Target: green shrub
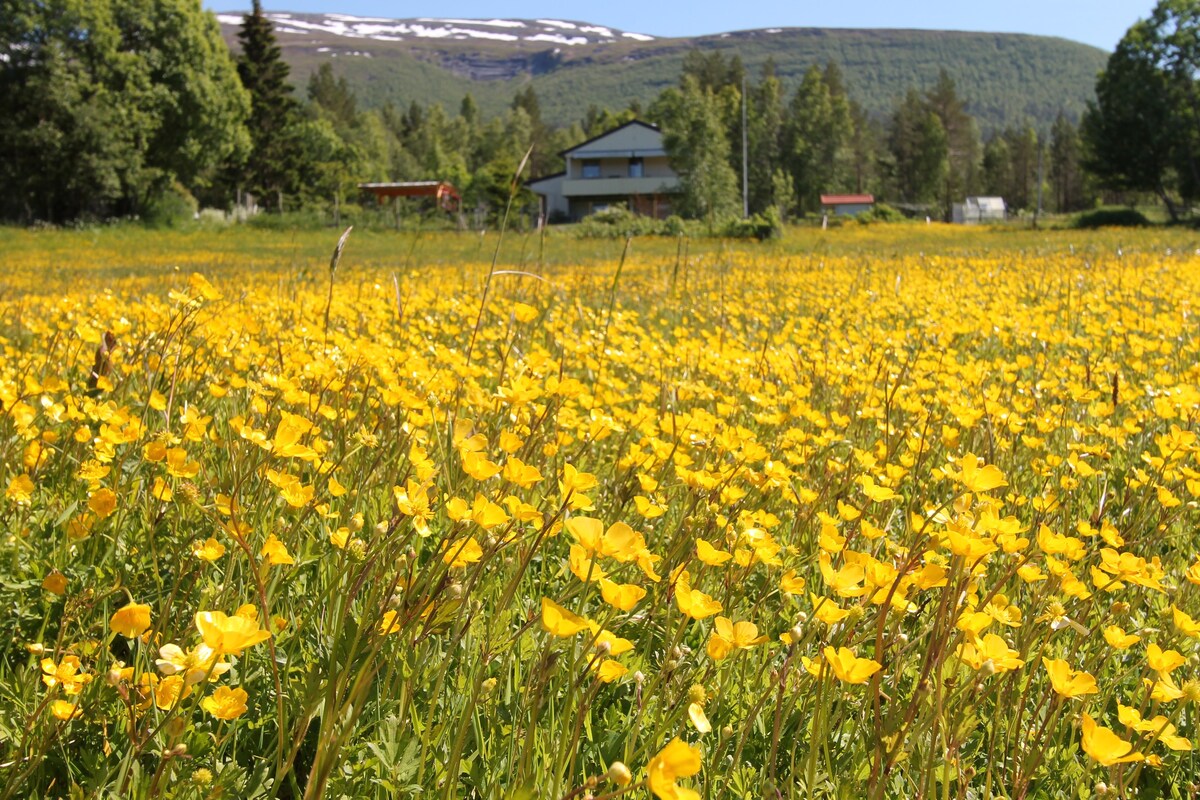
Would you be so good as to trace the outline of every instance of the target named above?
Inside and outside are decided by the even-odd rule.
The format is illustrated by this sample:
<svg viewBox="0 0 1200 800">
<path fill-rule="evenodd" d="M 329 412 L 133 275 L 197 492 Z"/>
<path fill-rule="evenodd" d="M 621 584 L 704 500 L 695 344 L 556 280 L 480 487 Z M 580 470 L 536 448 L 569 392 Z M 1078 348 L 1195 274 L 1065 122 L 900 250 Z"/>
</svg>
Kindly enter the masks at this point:
<svg viewBox="0 0 1200 800">
<path fill-rule="evenodd" d="M 878 222 L 899 222 L 905 220 L 904 214 L 896 208 L 884 203 L 876 203 L 873 208 L 856 216 L 855 219 L 862 224 L 870 224 Z"/>
<path fill-rule="evenodd" d="M 662 226 L 664 235 L 673 236 L 679 236 L 688 235 L 690 232 L 688 223 L 682 217 L 673 214 L 667 217 L 663 222 Z"/>
<path fill-rule="evenodd" d="M 585 217 L 576 229 L 578 235 L 586 237 L 605 238 L 624 238 L 630 236 L 657 235 L 664 233 L 664 223 L 649 217 L 638 215 L 621 206 L 615 205 Z"/>
<path fill-rule="evenodd" d="M 778 238 L 782 235 L 782 223 L 776 209 L 770 208 L 765 211 L 745 219 L 734 220 L 727 224 L 722 231 L 723 235 L 730 238 L 756 239 L 761 242 L 769 239 Z"/>
<path fill-rule="evenodd" d="M 1140 212 L 1131 208 L 1103 208 L 1082 214 L 1075 220 L 1073 227 L 1080 229 L 1094 229 L 1106 227 L 1147 227 L 1152 223 Z"/>
<path fill-rule="evenodd" d="M 145 226 L 155 228 L 169 228 L 178 227 L 194 220 L 198 211 L 198 204 L 195 198 L 178 182 L 172 184 L 144 204 L 139 218 Z"/>
</svg>

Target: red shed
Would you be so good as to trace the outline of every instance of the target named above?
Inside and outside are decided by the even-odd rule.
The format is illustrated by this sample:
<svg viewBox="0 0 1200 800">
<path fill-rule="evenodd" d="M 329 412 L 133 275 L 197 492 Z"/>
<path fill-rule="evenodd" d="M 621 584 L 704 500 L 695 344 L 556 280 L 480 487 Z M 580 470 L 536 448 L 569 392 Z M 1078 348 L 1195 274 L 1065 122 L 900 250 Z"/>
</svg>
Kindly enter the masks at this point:
<svg viewBox="0 0 1200 800">
<path fill-rule="evenodd" d="M 872 209 L 875 201 L 872 194 L 824 194 L 820 196 L 820 201 L 824 211 L 835 216 L 853 216 Z"/>
<path fill-rule="evenodd" d="M 379 201 L 395 197 L 435 197 L 439 208 L 449 212 L 457 212 L 461 206 L 461 197 L 457 190 L 450 183 L 439 181 L 416 181 L 410 182 L 363 183 L 358 188 L 373 193 Z"/>
</svg>

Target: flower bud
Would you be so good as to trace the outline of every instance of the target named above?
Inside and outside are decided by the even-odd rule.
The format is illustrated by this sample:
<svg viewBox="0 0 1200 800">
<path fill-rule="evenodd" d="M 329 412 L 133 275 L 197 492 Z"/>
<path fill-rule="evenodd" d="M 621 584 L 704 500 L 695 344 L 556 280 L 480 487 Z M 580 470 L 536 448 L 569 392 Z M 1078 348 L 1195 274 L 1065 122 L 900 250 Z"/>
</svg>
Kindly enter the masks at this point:
<svg viewBox="0 0 1200 800">
<path fill-rule="evenodd" d="M 609 768 L 606 776 L 608 780 L 619 786 L 626 786 L 631 782 L 632 778 L 631 772 L 627 766 L 621 762 L 617 761 L 612 763 Z"/>
</svg>

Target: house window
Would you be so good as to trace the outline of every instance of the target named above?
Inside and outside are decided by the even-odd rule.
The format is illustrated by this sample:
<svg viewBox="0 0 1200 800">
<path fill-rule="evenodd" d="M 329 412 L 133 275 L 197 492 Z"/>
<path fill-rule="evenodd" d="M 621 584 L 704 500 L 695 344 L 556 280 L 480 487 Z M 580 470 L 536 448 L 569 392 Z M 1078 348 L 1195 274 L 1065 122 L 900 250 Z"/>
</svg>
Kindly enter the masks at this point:
<svg viewBox="0 0 1200 800">
<path fill-rule="evenodd" d="M 632 157 L 629 162 L 628 173 L 628 177 L 633 178 L 640 178 L 644 176 L 644 170 L 643 159 L 639 157 Z"/>
<path fill-rule="evenodd" d="M 582 177 L 586 179 L 600 178 L 600 164 L 599 160 L 584 160 L 582 164 Z"/>
</svg>

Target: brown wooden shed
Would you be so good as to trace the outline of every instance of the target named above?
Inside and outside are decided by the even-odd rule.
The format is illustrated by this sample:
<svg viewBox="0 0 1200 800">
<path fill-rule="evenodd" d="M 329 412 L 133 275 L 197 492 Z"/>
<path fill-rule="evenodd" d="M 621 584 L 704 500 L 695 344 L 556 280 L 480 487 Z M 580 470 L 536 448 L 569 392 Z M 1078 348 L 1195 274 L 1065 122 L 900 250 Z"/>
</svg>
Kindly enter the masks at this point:
<svg viewBox="0 0 1200 800">
<path fill-rule="evenodd" d="M 395 197 L 435 197 L 438 207 L 447 212 L 458 212 L 461 207 L 461 196 L 452 184 L 441 181 L 417 181 L 413 182 L 360 183 L 358 188 L 373 193 L 379 201 Z"/>
</svg>

